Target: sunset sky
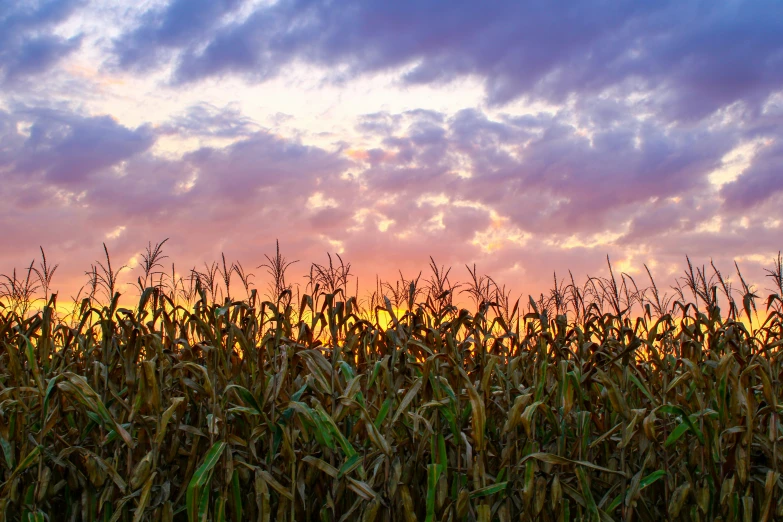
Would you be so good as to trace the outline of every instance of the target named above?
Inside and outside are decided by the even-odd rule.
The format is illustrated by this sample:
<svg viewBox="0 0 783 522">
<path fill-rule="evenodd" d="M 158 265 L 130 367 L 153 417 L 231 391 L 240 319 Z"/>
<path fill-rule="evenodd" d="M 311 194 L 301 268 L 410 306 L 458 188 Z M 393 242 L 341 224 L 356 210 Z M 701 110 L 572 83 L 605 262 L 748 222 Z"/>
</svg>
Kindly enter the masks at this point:
<svg viewBox="0 0 783 522">
<path fill-rule="evenodd" d="M 60 264 L 53 286 L 71 296 L 86 282 L 85 272 L 107 244 L 115 264 L 134 266 L 147 243 L 169 238 L 165 252 L 182 273 L 225 255 L 255 273 L 279 239 L 284 256 L 301 260 L 294 271 L 298 282 L 311 261 L 323 263 L 329 251 L 351 262 L 363 288 L 374 286 L 375 277 L 415 276 L 433 258 L 464 280 L 468 263 L 525 294 L 547 290 L 553 274 L 604 275 L 607 253 L 617 268 L 642 279 L 645 262 L 665 287 L 684 271 L 686 253 L 699 265 L 711 260 L 730 273 L 735 259 L 764 294 L 764 270 L 783 245 L 783 1 L 662 1 L 455 1 L 187 0 L 119 2 L 115 0 L 0 0 L 0 273 L 25 268 L 43 246 L 50 261 Z"/>
</svg>

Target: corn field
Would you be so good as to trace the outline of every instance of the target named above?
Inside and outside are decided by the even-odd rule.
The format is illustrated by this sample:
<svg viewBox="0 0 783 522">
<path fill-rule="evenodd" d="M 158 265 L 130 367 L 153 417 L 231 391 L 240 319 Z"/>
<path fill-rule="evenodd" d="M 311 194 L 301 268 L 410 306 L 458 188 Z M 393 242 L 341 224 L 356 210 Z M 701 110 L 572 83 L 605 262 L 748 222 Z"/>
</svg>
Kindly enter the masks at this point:
<svg viewBox="0 0 783 522">
<path fill-rule="evenodd" d="M 651 278 L 643 289 L 627 274 L 592 277 L 583 285 L 556 279 L 549 295 L 520 300 L 472 267 L 467 283 L 452 283 L 450 271 L 432 262 L 429 275 L 378 283 L 368 299 L 352 293 L 350 265 L 337 261 L 312 265 L 305 285 L 291 285 L 284 274 L 290 263 L 278 253 L 262 266 L 272 279 L 267 289 L 256 289 L 241 265 L 224 260 L 182 278 L 162 270 L 162 243 L 148 248 L 135 290 L 120 289 L 108 255 L 90 268 L 86 290 L 65 313 L 50 290 L 54 266 L 31 264 L 24 276 L 4 276 L 0 331 L 0 514 L 5 521 L 173 521 L 314 521 L 709 520 L 738 521 L 783 520 L 781 435 L 783 358 L 783 279 L 780 256 L 768 275 L 773 287 L 765 300 L 737 273 L 739 289 L 716 268 L 688 268 L 670 293 L 662 292 Z"/>
</svg>

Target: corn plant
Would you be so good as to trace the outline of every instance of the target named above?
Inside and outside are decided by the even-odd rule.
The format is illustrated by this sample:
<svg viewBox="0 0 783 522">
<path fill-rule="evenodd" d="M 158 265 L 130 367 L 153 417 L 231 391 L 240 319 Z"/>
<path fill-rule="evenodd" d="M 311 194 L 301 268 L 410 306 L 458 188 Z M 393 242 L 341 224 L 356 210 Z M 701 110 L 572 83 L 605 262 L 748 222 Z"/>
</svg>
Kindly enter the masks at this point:
<svg viewBox="0 0 783 522">
<path fill-rule="evenodd" d="M 121 299 L 109 260 L 91 271 L 99 288 L 80 301 L 71 321 L 58 318 L 56 296 L 35 312 L 7 305 L 0 313 L 0 518 L 7 520 L 123 521 L 294 520 L 430 521 L 591 520 L 783 520 L 781 434 L 783 317 L 778 293 L 768 299 L 765 320 L 754 329 L 745 325 L 737 313 L 720 313 L 719 290 L 735 295 L 728 285 L 689 268 L 685 279 L 697 302 L 669 297 L 654 284 L 641 290 L 625 275 L 592 278 L 584 285 L 557 283 L 547 299 L 521 301 L 472 267 L 467 291 L 473 307 L 458 307 L 448 269 L 432 264 L 434 275 L 420 290 L 418 278 L 378 287 L 379 296 L 366 302 L 346 295 L 350 264 L 314 265 L 308 290 L 295 299 L 283 273 L 289 264 L 278 252 L 266 266 L 275 276 L 267 299 L 259 299 L 246 275 L 240 275 L 248 297 L 229 299 L 230 267 L 225 261 L 194 272 L 190 300 L 183 300 L 183 280 L 148 285 L 130 306 Z M 743 280 L 740 296 L 751 312 L 756 293 Z M 382 292 L 401 290 L 394 304 Z"/>
</svg>

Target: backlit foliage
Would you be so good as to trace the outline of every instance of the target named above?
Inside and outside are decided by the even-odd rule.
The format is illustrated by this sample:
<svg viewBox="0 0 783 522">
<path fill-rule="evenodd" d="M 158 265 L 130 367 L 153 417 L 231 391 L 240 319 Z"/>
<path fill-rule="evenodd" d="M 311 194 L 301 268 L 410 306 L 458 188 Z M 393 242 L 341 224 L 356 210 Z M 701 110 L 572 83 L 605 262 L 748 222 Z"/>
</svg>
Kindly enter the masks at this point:
<svg viewBox="0 0 783 522">
<path fill-rule="evenodd" d="M 278 253 L 262 266 L 273 278 L 265 298 L 252 287 L 252 275 L 223 258 L 183 279 L 163 268 L 161 244 L 148 247 L 137 283 L 138 301 L 134 308 L 121 307 L 117 276 L 108 256 L 88 272 L 89 284 L 71 313 L 58 312 L 55 298 L 36 303 L 35 292 L 51 285 L 50 268 L 6 277 L 0 326 L 0 512 L 6 520 L 361 520 L 365 521 L 518 520 L 783 520 L 781 457 L 783 284 L 780 257 L 769 274 L 774 286 L 758 309 L 766 319 L 751 328 L 759 298 L 738 274 L 741 290 L 737 293 L 719 270 L 689 267 L 672 296 L 653 284 L 641 289 L 625 274 L 591 278 L 582 286 L 555 278 L 552 293 L 520 302 L 492 280 L 469 267 L 469 283 L 451 282 L 449 270 L 431 261 L 431 275 L 378 283 L 367 301 L 350 294 L 350 266 L 337 257 L 313 266 L 303 292 L 284 278 L 289 262 Z M 469 310 L 454 305 L 462 300 L 472 304 Z"/>
</svg>

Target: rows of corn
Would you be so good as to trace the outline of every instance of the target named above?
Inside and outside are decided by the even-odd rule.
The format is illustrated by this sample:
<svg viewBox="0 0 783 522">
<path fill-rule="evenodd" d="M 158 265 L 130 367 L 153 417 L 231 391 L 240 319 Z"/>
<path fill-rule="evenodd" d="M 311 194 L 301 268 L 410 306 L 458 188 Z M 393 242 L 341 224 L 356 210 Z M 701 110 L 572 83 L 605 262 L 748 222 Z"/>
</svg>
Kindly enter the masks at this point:
<svg viewBox="0 0 783 522">
<path fill-rule="evenodd" d="M 393 302 L 381 292 L 362 304 L 340 287 L 316 285 L 297 297 L 287 289 L 276 299 L 265 300 L 254 290 L 243 299 L 214 298 L 198 280 L 193 301 L 187 305 L 159 284 L 140 290 L 139 304 L 123 308 L 117 291 L 103 304 L 94 296 L 83 299 L 71 314 L 58 313 L 54 297 L 34 313 L 5 305 L 0 319 L 0 520 L 126 521 L 219 520 L 505 521 L 518 520 L 783 520 L 782 329 L 781 299 L 771 294 L 762 321 L 752 327 L 740 320 L 743 307 L 751 317 L 755 294 L 722 313 L 708 291 L 689 303 L 678 299 L 656 308 L 638 298 L 636 313 L 572 289 L 573 301 L 541 300 L 509 307 L 498 292 L 476 302 L 472 311 L 452 305 L 453 291 L 404 280 L 404 302 Z"/>
</svg>

